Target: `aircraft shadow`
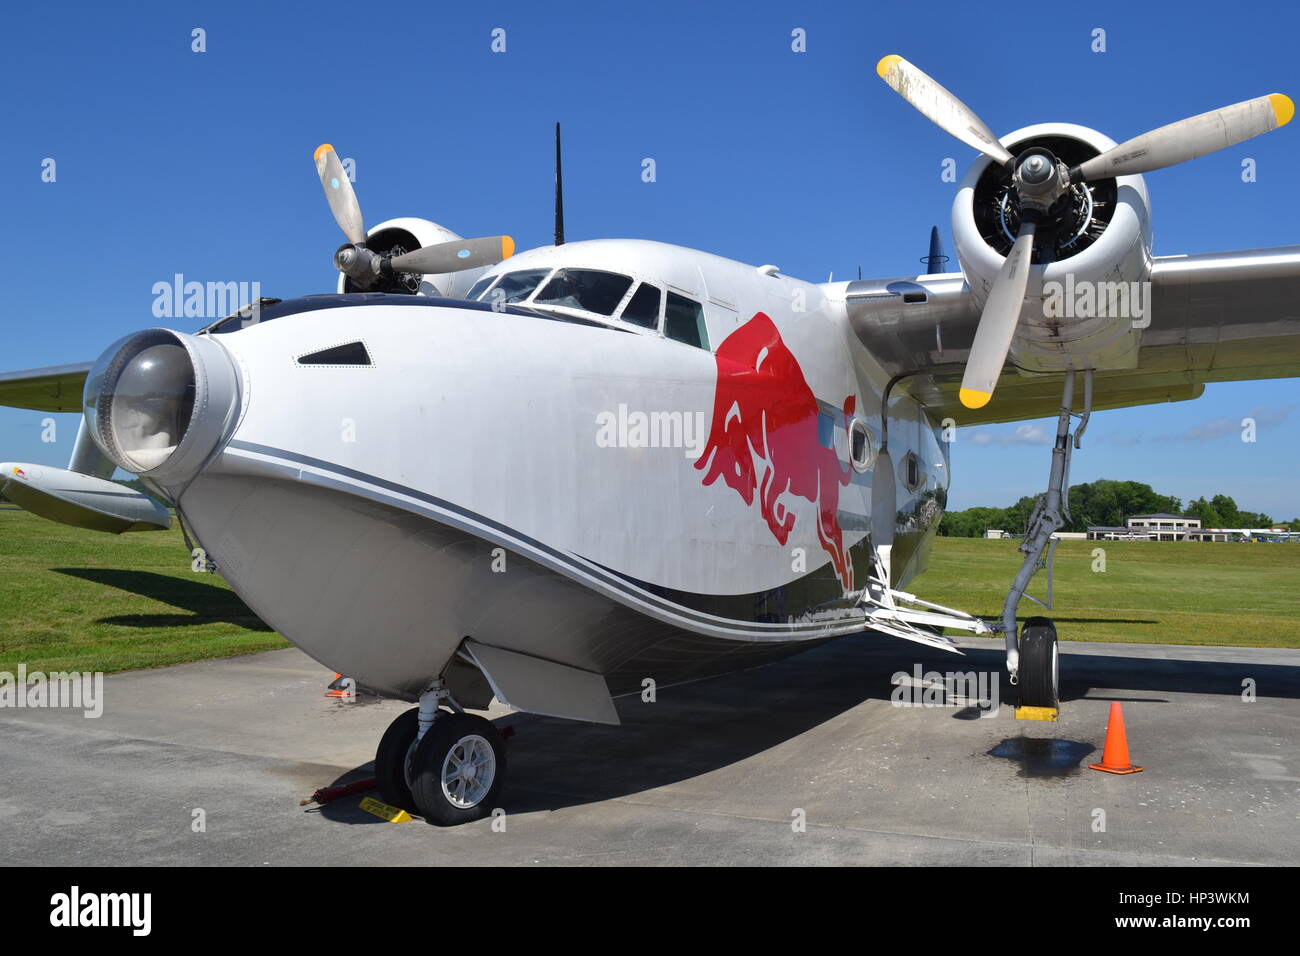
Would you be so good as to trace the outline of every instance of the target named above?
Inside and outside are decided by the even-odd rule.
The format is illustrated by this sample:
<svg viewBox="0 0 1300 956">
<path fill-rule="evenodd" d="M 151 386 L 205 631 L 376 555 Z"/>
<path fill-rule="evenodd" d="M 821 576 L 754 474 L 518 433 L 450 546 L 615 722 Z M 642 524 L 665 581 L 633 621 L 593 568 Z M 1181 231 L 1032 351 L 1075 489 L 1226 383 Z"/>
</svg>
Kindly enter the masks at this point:
<svg viewBox="0 0 1300 956">
<path fill-rule="evenodd" d="M 1001 702 L 1016 700 L 1004 675 L 1004 652 L 998 647 L 967 649 L 963 657 L 882 637 L 836 641 L 783 661 L 743 672 L 659 690 L 654 704 L 633 696 L 617 700 L 623 727 L 610 727 L 517 713 L 495 721 L 516 731 L 509 745 L 509 778 L 500 803 L 508 813 L 548 810 L 617 798 L 692 779 L 780 745 L 870 699 L 889 700 L 895 688 L 890 679 L 895 672 L 933 671 L 982 672 L 999 674 Z M 1300 652 L 1295 664 L 1231 664 L 1186 660 L 1063 654 L 1061 661 L 1063 702 L 1082 699 L 1167 701 L 1163 693 L 1195 693 L 1240 697 L 1243 677 L 1254 678 L 1260 697 L 1300 698 Z M 349 800 L 323 811 L 327 817 L 342 822 L 374 821 Z M 973 708 L 952 705 L 952 719 L 975 719 Z M 339 779 L 352 780 L 358 770 Z"/>
<path fill-rule="evenodd" d="M 843 639 L 784 661 L 754 670 L 661 690 L 653 705 L 631 696 L 617 701 L 623 727 L 604 727 L 520 714 L 499 722 L 514 726 L 517 736 L 511 743 L 509 779 L 502 803 L 507 811 L 524 812 L 621 797 L 696 777 L 782 744 L 868 700 L 888 700 L 895 689 L 890 676 L 899 671 L 911 674 L 918 663 L 923 671 L 998 673 L 1000 701 L 1016 701 L 1004 671 L 1003 649 L 966 649 L 964 657 L 884 639 Z M 1195 693 L 1241 697 L 1243 678 L 1254 678 L 1260 696 L 1300 698 L 1300 652 L 1294 665 L 1229 664 L 1186 660 L 1062 655 L 1061 701 L 1086 698 L 1116 699 L 1115 690 L 1146 695 Z M 972 719 L 971 708 L 953 707 L 953 719 Z"/>
<path fill-rule="evenodd" d="M 56 572 L 133 593 L 188 612 L 188 614 L 153 614 L 113 616 L 100 619 L 99 623 L 142 628 L 182 627 L 215 622 L 228 623 L 254 631 L 271 631 L 270 627 L 265 624 L 230 590 L 205 583 L 153 572 L 102 568 L 53 568 Z"/>
</svg>

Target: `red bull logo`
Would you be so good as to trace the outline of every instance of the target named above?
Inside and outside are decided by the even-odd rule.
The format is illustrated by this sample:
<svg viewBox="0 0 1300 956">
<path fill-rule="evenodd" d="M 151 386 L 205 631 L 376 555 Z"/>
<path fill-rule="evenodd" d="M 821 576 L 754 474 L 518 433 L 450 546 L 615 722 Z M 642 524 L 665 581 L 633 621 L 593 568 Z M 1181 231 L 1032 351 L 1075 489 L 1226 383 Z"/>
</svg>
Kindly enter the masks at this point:
<svg viewBox="0 0 1300 956">
<path fill-rule="evenodd" d="M 725 339 L 716 351 L 717 383 L 710 435 L 695 468 L 707 470 L 702 484 L 711 486 L 719 476 L 751 506 L 758 490 L 761 514 L 776 540 L 784 546 L 797 520 L 782 500 L 786 494 L 796 495 L 816 504 L 818 512 L 817 538 L 829 556 L 844 590 L 853 590 L 853 572 L 837 516 L 840 488 L 850 482 L 851 470 L 840 462 L 833 447 L 829 449 L 819 441 L 819 405 L 794 354 L 786 347 L 774 322 L 761 311 Z M 845 428 L 855 408 L 856 397 L 850 394 L 842 404 Z"/>
</svg>

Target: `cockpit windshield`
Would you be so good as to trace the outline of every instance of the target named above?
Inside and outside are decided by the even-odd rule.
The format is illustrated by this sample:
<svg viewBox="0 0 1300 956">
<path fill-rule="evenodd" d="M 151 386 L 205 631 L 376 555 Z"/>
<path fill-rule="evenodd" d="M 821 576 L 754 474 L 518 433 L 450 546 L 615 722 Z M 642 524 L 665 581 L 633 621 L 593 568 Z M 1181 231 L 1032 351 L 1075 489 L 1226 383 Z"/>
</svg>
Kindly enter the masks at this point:
<svg viewBox="0 0 1300 956">
<path fill-rule="evenodd" d="M 493 275 L 483 277 L 476 281 L 469 291 L 466 293 L 465 298 L 472 301 L 479 299 L 484 291 L 495 282 L 498 276 Z"/>
<path fill-rule="evenodd" d="M 538 293 L 532 304 L 536 306 L 557 306 L 582 310 L 605 316 L 612 316 L 632 284 L 631 278 L 624 275 L 597 270 L 561 268 L 555 274 Z"/>
<path fill-rule="evenodd" d="M 482 280 L 474 287 L 479 292 L 469 297 L 502 304 L 515 304 L 523 302 L 550 273 L 551 269 L 533 269 L 504 274 L 485 296 L 481 290 Z"/>
</svg>

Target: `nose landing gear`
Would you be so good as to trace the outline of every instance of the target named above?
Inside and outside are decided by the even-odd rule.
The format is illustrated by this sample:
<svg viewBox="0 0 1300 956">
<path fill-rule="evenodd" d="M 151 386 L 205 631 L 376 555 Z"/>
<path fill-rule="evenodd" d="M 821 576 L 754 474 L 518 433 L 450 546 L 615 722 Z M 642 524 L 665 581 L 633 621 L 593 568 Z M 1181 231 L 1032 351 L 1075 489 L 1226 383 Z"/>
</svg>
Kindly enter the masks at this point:
<svg viewBox="0 0 1300 956">
<path fill-rule="evenodd" d="M 506 756 L 504 737 L 489 720 L 459 710 L 439 681 L 422 695 L 419 707 L 408 710 L 393 721 L 381 739 L 375 756 L 375 772 L 379 792 L 384 802 L 424 817 L 427 822 L 440 826 L 451 826 L 483 818 L 491 812 L 505 780 Z M 452 711 L 438 709 L 441 702 L 446 702 Z"/>
<path fill-rule="evenodd" d="M 412 758 L 412 791 L 418 811 L 430 824 L 450 826 L 478 819 L 490 813 L 504 781 L 506 762 L 505 744 L 499 732 L 489 721 L 474 714 L 442 714 L 416 748 Z"/>
</svg>

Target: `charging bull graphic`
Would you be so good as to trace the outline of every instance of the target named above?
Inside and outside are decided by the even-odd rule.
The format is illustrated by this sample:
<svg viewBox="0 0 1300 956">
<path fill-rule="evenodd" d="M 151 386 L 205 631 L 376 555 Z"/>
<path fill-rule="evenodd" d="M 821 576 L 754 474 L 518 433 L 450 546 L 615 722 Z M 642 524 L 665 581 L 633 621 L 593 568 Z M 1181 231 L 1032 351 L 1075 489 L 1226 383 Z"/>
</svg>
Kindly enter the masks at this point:
<svg viewBox="0 0 1300 956">
<path fill-rule="evenodd" d="M 726 338 L 716 351 L 717 381 L 710 436 L 695 468 L 707 470 L 702 484 L 711 486 L 719 476 L 751 506 L 758 487 L 761 513 L 778 542 L 785 545 L 797 519 L 780 500 L 787 492 L 804 498 L 818 506 L 818 541 L 829 555 L 844 590 L 853 590 L 853 572 L 837 516 L 840 488 L 850 483 L 851 471 L 840 463 L 834 448 L 826 448 L 819 440 L 819 405 L 794 355 L 785 345 L 776 326 L 766 314 L 760 312 Z M 845 429 L 855 407 L 856 397 L 850 394 L 843 403 Z M 756 475 L 756 458 L 761 463 L 762 475 Z"/>
</svg>

